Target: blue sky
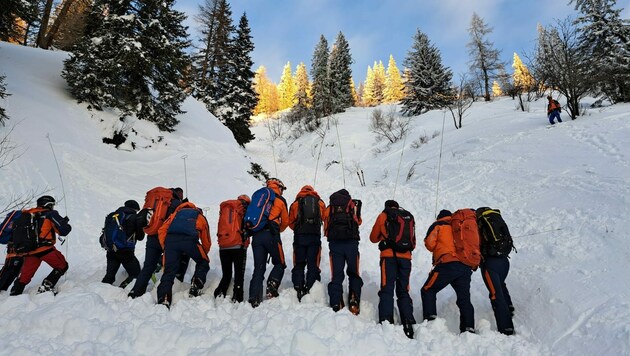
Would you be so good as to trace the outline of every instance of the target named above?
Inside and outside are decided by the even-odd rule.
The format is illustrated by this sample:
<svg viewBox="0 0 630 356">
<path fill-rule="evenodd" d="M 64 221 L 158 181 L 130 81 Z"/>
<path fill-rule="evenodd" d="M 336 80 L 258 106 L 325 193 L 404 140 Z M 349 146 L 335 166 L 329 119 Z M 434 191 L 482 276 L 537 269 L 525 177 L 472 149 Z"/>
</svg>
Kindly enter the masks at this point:
<svg viewBox="0 0 630 356">
<path fill-rule="evenodd" d="M 524 53 L 531 52 L 537 35 L 536 28 L 538 23 L 546 25 L 575 14 L 573 5 L 569 5 L 567 0 L 379 0 L 230 0 L 234 23 L 238 24 L 239 17 L 245 12 L 249 20 L 255 47 L 252 57 L 255 63 L 255 69 L 262 64 L 266 67 L 269 78 L 275 82 L 279 82 L 283 67 L 290 60 L 293 72 L 297 64 L 304 62 L 309 70 L 313 51 L 321 35 L 325 36 L 331 47 L 341 30 L 349 43 L 352 56 L 355 62 L 352 66 L 353 74 L 356 84 L 365 79 L 367 68 L 380 59 L 387 66 L 389 55 L 393 55 L 400 70 L 407 54 L 412 45 L 412 39 L 418 28 L 427 34 L 432 42 L 441 52 L 444 65 L 451 68 L 455 79 L 468 69 L 468 56 L 466 46 L 469 38 L 467 30 L 474 11 L 494 29 L 489 38 L 502 53 L 502 58 L 511 66 L 514 51 L 525 61 Z M 204 0 L 178 0 L 176 7 L 189 15 L 188 25 L 193 34 L 197 26 L 191 19 L 198 11 L 198 4 Z M 624 17 L 628 18 L 630 14 L 630 0 L 617 0 L 618 7 L 625 8 Z"/>
</svg>

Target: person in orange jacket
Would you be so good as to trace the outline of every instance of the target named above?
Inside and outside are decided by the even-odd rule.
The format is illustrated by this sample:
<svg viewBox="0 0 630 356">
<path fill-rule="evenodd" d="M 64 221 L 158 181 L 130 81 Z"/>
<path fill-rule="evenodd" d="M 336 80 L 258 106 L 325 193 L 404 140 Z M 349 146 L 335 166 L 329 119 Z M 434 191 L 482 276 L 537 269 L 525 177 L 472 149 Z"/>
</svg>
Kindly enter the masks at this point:
<svg viewBox="0 0 630 356">
<path fill-rule="evenodd" d="M 378 216 L 370 234 L 370 242 L 379 244 L 380 253 L 381 287 L 379 293 L 379 323 L 385 321 L 394 324 L 394 289 L 397 296 L 397 302 L 401 320 L 405 334 L 412 339 L 414 335 L 413 326 L 416 322 L 413 313 L 413 303 L 409 293 L 409 284 L 412 265 L 412 251 L 415 246 L 415 229 L 413 216 L 400 208 L 398 203 L 393 200 L 387 200 L 383 211 Z M 408 243 L 404 250 L 394 244 L 395 237 L 405 235 L 405 229 L 407 233 L 404 240 Z M 399 222 L 398 216 L 405 217 L 403 224 Z"/>
<path fill-rule="evenodd" d="M 55 245 L 57 240 L 57 235 L 66 236 L 70 233 L 71 228 L 68 217 L 61 217 L 59 213 L 54 209 L 55 203 L 55 199 L 50 196 L 46 195 L 37 199 L 37 207 L 23 211 L 32 214 L 36 219 L 39 230 L 37 246 L 34 250 L 27 252 L 24 256 L 24 262 L 19 276 L 11 290 L 10 295 L 18 295 L 22 293 L 26 285 L 29 283 L 43 261 L 50 265 L 53 269 L 50 273 L 43 281 L 41 285 L 38 289 L 38 293 L 50 291 L 56 293 L 55 286 L 58 281 L 65 273 L 68 269 L 68 264 L 65 258 L 60 251 L 56 249 Z"/>
<path fill-rule="evenodd" d="M 560 117 L 561 106 L 560 103 L 549 95 L 550 96 L 547 96 L 548 101 L 547 110 L 548 118 L 551 125 L 555 125 L 554 119 L 557 119 L 558 123 L 561 123 L 562 121 Z"/>
<path fill-rule="evenodd" d="M 286 188 L 282 181 L 276 178 L 271 178 L 266 181 L 266 186 L 275 192 L 275 197 L 268 215 L 266 226 L 252 234 L 252 249 L 254 260 L 254 269 L 249 289 L 249 302 L 255 309 L 262 301 L 262 289 L 264 276 L 266 269 L 267 259 L 270 255 L 273 267 L 268 277 L 267 282 L 266 294 L 267 298 L 273 298 L 278 296 L 278 289 L 282 280 L 286 266 L 280 233 L 284 231 L 288 226 L 289 220 L 286 200 L 281 196 Z"/>
<path fill-rule="evenodd" d="M 180 266 L 180 260 L 185 254 L 195 261 L 196 265 L 189 292 L 190 297 L 200 296 L 205 283 L 207 274 L 209 270 L 209 259 L 208 255 L 211 245 L 209 225 L 201 209 L 197 208 L 192 202 L 185 202 L 178 206 L 173 213 L 158 230 L 159 241 L 164 251 L 164 271 L 157 289 L 157 302 L 170 308 L 172 301 L 172 287 Z"/>
<path fill-rule="evenodd" d="M 319 267 L 321 256 L 321 228 L 326 212 L 326 205 L 311 185 L 304 185 L 296 196 L 295 200 L 291 205 L 289 211 L 289 227 L 294 231 L 293 252 L 293 257 L 294 267 L 292 270 L 292 280 L 299 301 L 308 293 L 316 281 L 321 281 L 321 271 Z M 308 265 L 308 268 L 305 279 L 305 269 Z"/>
<path fill-rule="evenodd" d="M 455 291 L 457 298 L 456 303 L 460 312 L 460 332 L 474 332 L 474 309 L 470 299 L 470 288 L 472 269 L 457 258 L 451 225 L 451 217 L 452 213 L 448 210 L 441 210 L 436 220 L 428 229 L 424 242 L 428 251 L 432 252 L 432 262 L 434 266 L 421 290 L 424 320 L 434 320 L 437 316 L 436 297 L 437 293 L 450 284 Z"/>
</svg>

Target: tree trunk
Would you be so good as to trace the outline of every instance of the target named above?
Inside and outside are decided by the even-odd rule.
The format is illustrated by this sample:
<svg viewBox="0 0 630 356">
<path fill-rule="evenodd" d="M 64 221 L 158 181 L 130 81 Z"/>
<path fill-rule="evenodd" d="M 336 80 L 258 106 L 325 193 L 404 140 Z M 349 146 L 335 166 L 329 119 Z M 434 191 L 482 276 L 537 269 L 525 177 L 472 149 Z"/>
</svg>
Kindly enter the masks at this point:
<svg viewBox="0 0 630 356">
<path fill-rule="evenodd" d="M 42 16 L 41 22 L 36 42 L 36 47 L 43 48 L 45 36 L 47 30 L 51 12 L 52 10 L 53 0 L 46 0 L 46 2 Z"/>
<path fill-rule="evenodd" d="M 53 24 L 50 29 L 45 36 L 43 43 L 40 47 L 46 49 L 50 48 L 57 33 L 61 25 L 65 20 L 68 12 L 75 0 L 65 0 L 61 9 Z"/>
</svg>

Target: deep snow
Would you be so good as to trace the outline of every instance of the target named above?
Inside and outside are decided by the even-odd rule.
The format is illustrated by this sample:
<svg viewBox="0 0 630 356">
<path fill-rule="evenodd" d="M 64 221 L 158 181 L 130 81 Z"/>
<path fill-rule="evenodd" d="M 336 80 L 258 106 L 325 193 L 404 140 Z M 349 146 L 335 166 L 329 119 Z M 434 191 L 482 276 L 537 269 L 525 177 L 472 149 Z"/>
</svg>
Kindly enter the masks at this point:
<svg viewBox="0 0 630 356">
<path fill-rule="evenodd" d="M 630 167 L 628 156 L 630 141 L 630 105 L 624 104 L 589 110 L 574 122 L 563 113 L 564 123 L 547 128 L 544 99 L 531 103 L 529 112 L 516 111 L 516 103 L 508 98 L 473 105 L 460 130 L 454 128 L 449 112 L 435 111 L 413 118 L 408 139 L 389 145 L 377 141 L 368 128 L 372 108 L 353 108 L 332 118 L 324 140 L 315 183 L 314 178 L 321 137 L 311 133 L 294 140 L 288 133 L 272 141 L 264 122 L 253 128 L 258 139 L 240 150 L 229 132 L 196 101 L 188 99 L 175 134 L 159 133 L 152 124 L 131 120 L 126 122 L 138 133 L 129 135 L 138 148 L 131 151 L 129 142 L 118 150 L 100 140 L 123 125 L 112 112 L 90 111 L 70 98 L 59 75 L 66 53 L 45 51 L 0 43 L 0 75 L 6 75 L 7 91 L 13 95 L 3 102 L 11 118 L 3 133 L 15 124 L 11 138 L 25 153 L 0 174 L 0 204 L 10 196 L 32 190 L 47 190 L 61 201 L 56 208 L 69 216 L 73 230 L 61 251 L 68 256 L 70 271 L 59 283 L 59 295 L 36 294 L 37 285 L 51 269 L 44 263 L 22 297 L 0 293 L 0 348 L 3 354 L 377 354 L 395 353 L 414 354 L 519 355 L 630 354 L 630 277 L 626 271 L 630 255 L 625 229 L 630 213 Z M 266 301 L 258 308 L 211 297 L 221 275 L 215 239 L 211 252 L 211 268 L 203 297 L 188 299 L 188 283 L 176 284 L 172 310 L 155 305 L 155 289 L 135 301 L 127 298 L 125 290 L 100 283 L 105 267 L 105 255 L 97 241 L 105 215 L 128 199 L 143 200 L 145 191 L 156 185 L 185 187 L 184 162 L 187 169 L 187 196 L 205 210 L 214 235 L 220 201 L 255 191 L 262 184 L 246 173 L 252 160 L 288 185 L 285 196 L 290 203 L 303 185 L 312 184 L 326 201 L 330 194 L 344 186 L 364 203 L 360 264 L 365 285 L 359 317 L 344 310 L 335 314 L 328 308 L 325 288 L 330 276 L 328 258 L 321 258 L 322 282 L 299 304 L 290 282 L 292 231 L 281 234 L 288 263 L 279 298 Z M 416 325 L 416 340 L 406 339 L 400 326 L 376 324 L 379 285 L 378 248 L 366 238 L 385 200 L 394 198 L 415 215 L 420 242 L 437 209 L 486 206 L 500 208 L 515 238 L 518 253 L 511 256 L 512 269 L 507 281 L 516 309 L 514 337 L 499 335 L 480 274 L 475 272 L 471 289 L 478 334 L 459 334 L 454 292 L 449 287 L 438 295 L 438 320 Z M 421 320 L 420 289 L 430 268 L 430 255 L 420 243 L 414 254 L 411 291 L 416 319 Z M 66 192 L 65 200 L 47 134 L 59 161 Z M 246 275 L 246 296 L 252 269 L 251 250 Z M 364 171 L 366 186 L 360 186 L 356 171 Z M 144 242 L 137 247 L 138 258 L 143 261 Z M 439 188 L 436 182 L 443 138 Z M 415 145 L 421 135 L 429 139 L 426 144 Z M 126 276 L 121 268 L 118 283 Z M 329 253 L 325 242 L 322 255 Z"/>
</svg>

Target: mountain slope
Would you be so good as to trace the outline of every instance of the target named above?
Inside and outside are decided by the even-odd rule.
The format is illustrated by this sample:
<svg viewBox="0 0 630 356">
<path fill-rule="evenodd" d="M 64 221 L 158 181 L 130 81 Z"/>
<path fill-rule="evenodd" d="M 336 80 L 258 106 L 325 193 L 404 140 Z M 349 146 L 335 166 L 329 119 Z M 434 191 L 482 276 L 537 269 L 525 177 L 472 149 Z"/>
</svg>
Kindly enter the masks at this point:
<svg viewBox="0 0 630 356">
<path fill-rule="evenodd" d="M 137 134 L 129 135 L 139 148 L 131 150 L 128 142 L 121 151 L 100 141 L 122 125 L 113 113 L 90 111 L 67 96 L 59 73 L 65 53 L 36 50 L 1 43 L 0 48 L 0 73 L 7 75 L 9 125 L 18 123 L 11 138 L 25 153 L 0 174 L 0 196 L 5 197 L 32 189 L 46 189 L 60 200 L 64 196 L 47 135 L 59 160 L 66 195 L 56 208 L 69 216 L 73 230 L 61 251 L 68 256 L 70 271 L 59 283 L 59 295 L 35 294 L 36 287 L 50 269 L 44 264 L 22 296 L 12 297 L 0 292 L 0 324 L 5 326 L 0 346 L 6 353 L 79 354 L 203 354 L 214 353 L 263 354 L 380 354 L 401 352 L 405 354 L 626 354 L 630 352 L 628 275 L 625 271 L 630 255 L 624 232 L 630 210 L 630 167 L 627 150 L 630 139 L 629 105 L 590 109 L 584 117 L 547 129 L 543 103 L 533 102 L 529 113 L 516 111 L 514 102 L 503 98 L 490 103 L 475 103 L 461 130 L 454 130 L 448 113 L 432 112 L 414 118 L 407 139 L 390 146 L 376 142 L 368 128 L 371 109 L 354 108 L 332 118 L 317 162 L 322 137 L 315 134 L 272 140 L 264 123 L 253 128 L 257 138 L 242 151 L 227 130 L 198 103 L 189 99 L 176 132 L 152 143 L 159 134 L 151 124 L 129 120 Z M 257 309 L 211 297 L 221 275 L 216 244 L 211 249 L 211 269 L 203 297 L 187 298 L 191 269 L 184 283 L 175 282 L 174 306 L 169 310 L 155 304 L 155 289 L 138 299 L 128 299 L 124 290 L 100 283 L 105 267 L 105 257 L 97 242 L 104 216 L 130 197 L 142 202 L 146 190 L 156 185 L 186 187 L 190 200 L 205 208 L 213 234 L 216 230 L 218 203 L 242 193 L 250 194 L 261 185 L 248 175 L 249 160 L 260 163 L 288 186 L 285 196 L 290 203 L 302 185 L 313 184 L 327 203 L 329 194 L 344 186 L 364 203 L 360 250 L 364 285 L 361 313 L 357 318 L 345 310 L 335 314 L 327 306 L 326 285 L 329 279 L 328 247 L 323 242 L 322 279 L 299 304 L 290 281 L 292 233 L 288 229 L 282 236 L 288 265 L 278 298 L 266 301 Z M 366 239 L 384 201 L 392 197 L 415 214 L 419 240 L 433 220 L 436 209 L 487 206 L 501 209 L 514 237 L 518 252 L 511 257 L 512 268 L 507 282 L 517 309 L 514 321 L 517 335 L 509 337 L 498 334 L 485 287 L 478 272 L 474 273 L 471 291 L 478 333 L 459 335 L 454 293 L 448 287 L 438 295 L 438 320 L 416 325 L 416 340 L 407 340 L 400 326 L 377 325 L 378 290 L 380 281 L 378 249 Z M 411 288 L 417 321 L 422 316 L 419 290 L 430 269 L 430 255 L 420 243 L 414 255 Z M 246 273 L 246 294 L 253 262 L 250 249 Z M 367 186 L 361 187 L 356 172 L 363 171 Z M 138 243 L 137 256 L 143 260 L 144 243 Z M 420 136 L 428 136 L 427 144 L 414 145 Z"/>
</svg>

